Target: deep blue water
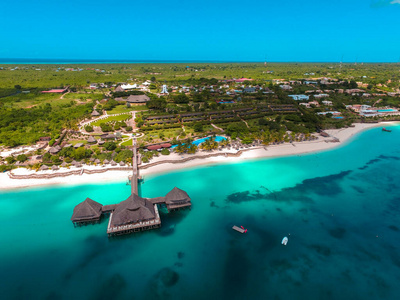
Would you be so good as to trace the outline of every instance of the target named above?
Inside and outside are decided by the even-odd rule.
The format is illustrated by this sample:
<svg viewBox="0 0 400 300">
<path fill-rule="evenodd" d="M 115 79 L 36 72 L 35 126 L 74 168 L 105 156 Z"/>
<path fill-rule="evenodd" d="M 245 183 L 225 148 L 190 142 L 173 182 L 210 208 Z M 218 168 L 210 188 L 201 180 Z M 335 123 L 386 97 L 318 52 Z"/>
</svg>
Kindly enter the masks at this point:
<svg viewBox="0 0 400 300">
<path fill-rule="evenodd" d="M 364 132 L 347 145 L 327 152 L 238 163 L 214 165 L 155 176 L 147 176 L 141 187 L 141 196 L 150 197 L 164 195 L 175 186 L 187 191 L 193 202 L 192 210 L 167 214 L 163 212 L 161 229 L 109 240 L 106 233 L 107 218 L 100 224 L 74 228 L 70 220 L 73 207 L 88 196 L 103 204 L 115 203 L 129 197 L 129 187 L 122 183 L 32 189 L 0 194 L 0 294 L 2 299 L 285 299 L 397 299 L 400 294 L 400 226 L 399 221 L 400 199 L 400 128 L 393 125 L 391 134 L 378 128 Z M 242 225 L 249 230 L 243 235 L 230 229 L 234 225 Z M 288 245 L 283 247 L 280 243 L 284 236 L 289 236 Z"/>
</svg>

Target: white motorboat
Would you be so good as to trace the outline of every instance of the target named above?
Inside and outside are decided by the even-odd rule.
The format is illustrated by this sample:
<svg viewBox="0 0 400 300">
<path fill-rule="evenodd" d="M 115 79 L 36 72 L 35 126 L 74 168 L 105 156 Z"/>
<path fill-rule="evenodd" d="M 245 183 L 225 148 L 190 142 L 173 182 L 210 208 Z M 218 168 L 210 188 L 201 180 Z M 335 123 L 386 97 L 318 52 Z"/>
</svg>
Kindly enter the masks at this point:
<svg viewBox="0 0 400 300">
<path fill-rule="evenodd" d="M 285 245 L 286 246 L 288 242 L 288 237 L 285 236 L 282 240 L 281 244 L 282 242 L 282 245 Z"/>
</svg>

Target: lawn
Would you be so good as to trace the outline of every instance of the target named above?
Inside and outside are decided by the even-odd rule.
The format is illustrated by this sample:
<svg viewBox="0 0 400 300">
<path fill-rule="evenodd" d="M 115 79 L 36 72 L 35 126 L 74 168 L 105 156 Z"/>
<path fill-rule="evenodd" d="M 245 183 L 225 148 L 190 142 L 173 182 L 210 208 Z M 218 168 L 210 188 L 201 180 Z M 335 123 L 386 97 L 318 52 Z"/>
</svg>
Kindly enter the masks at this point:
<svg viewBox="0 0 400 300">
<path fill-rule="evenodd" d="M 124 115 L 110 116 L 104 119 L 98 120 L 92 123 L 91 122 L 91 126 L 100 126 L 101 123 L 105 123 L 115 121 L 125 121 L 130 119 L 131 117 L 131 115 L 129 114 L 122 114 Z"/>
<path fill-rule="evenodd" d="M 128 108 L 124 105 L 118 105 L 110 111 L 108 111 L 108 114 L 114 114 L 125 113 L 133 111 L 141 111 L 148 110 L 146 106 L 144 105 L 133 105 L 129 108 Z"/>
</svg>

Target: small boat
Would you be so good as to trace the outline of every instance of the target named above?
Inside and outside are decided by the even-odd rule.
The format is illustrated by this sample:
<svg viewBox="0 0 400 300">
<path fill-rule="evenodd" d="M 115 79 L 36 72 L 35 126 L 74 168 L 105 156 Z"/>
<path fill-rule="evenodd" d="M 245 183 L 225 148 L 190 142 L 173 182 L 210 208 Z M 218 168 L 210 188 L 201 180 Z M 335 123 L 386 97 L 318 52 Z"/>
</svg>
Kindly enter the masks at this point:
<svg viewBox="0 0 400 300">
<path fill-rule="evenodd" d="M 391 132 L 391 130 L 384 128 L 382 128 L 382 131 L 389 132 Z"/>
<path fill-rule="evenodd" d="M 282 240 L 281 244 L 282 242 L 282 245 L 285 245 L 286 246 L 288 242 L 288 237 L 285 236 Z"/>
<path fill-rule="evenodd" d="M 232 229 L 237 231 L 241 233 L 242 233 L 242 234 L 247 232 L 247 229 L 243 229 L 245 228 L 243 226 L 237 227 L 239 226 L 233 226 Z"/>
</svg>

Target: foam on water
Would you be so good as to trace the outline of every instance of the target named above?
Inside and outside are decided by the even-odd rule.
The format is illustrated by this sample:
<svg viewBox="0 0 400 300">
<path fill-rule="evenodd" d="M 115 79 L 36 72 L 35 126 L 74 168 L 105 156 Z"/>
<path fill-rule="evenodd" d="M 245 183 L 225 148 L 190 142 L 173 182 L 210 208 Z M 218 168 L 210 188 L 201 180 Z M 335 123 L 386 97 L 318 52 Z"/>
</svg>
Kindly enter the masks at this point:
<svg viewBox="0 0 400 300">
<path fill-rule="evenodd" d="M 203 299 L 395 299 L 400 293 L 398 282 L 400 278 L 400 226 L 399 221 L 400 199 L 400 127 L 391 127 L 392 133 L 383 133 L 380 128 L 370 130 L 361 134 L 352 142 L 341 148 L 321 153 L 209 166 L 178 171 L 163 175 L 147 177 L 141 188 L 142 196 L 149 197 L 164 195 L 175 186 L 187 191 L 193 200 L 193 210 L 162 214 L 162 229 L 108 240 L 106 232 L 107 218 L 100 224 L 74 228 L 70 220 L 74 206 L 89 197 L 103 204 L 115 203 L 129 197 L 129 187 L 125 183 L 32 189 L 0 194 L 0 258 L 0 293 L 4 299 Z M 244 225 L 249 233 L 241 235 L 230 228 L 234 225 Z M 288 246 L 281 246 L 283 236 L 289 236 Z"/>
</svg>

